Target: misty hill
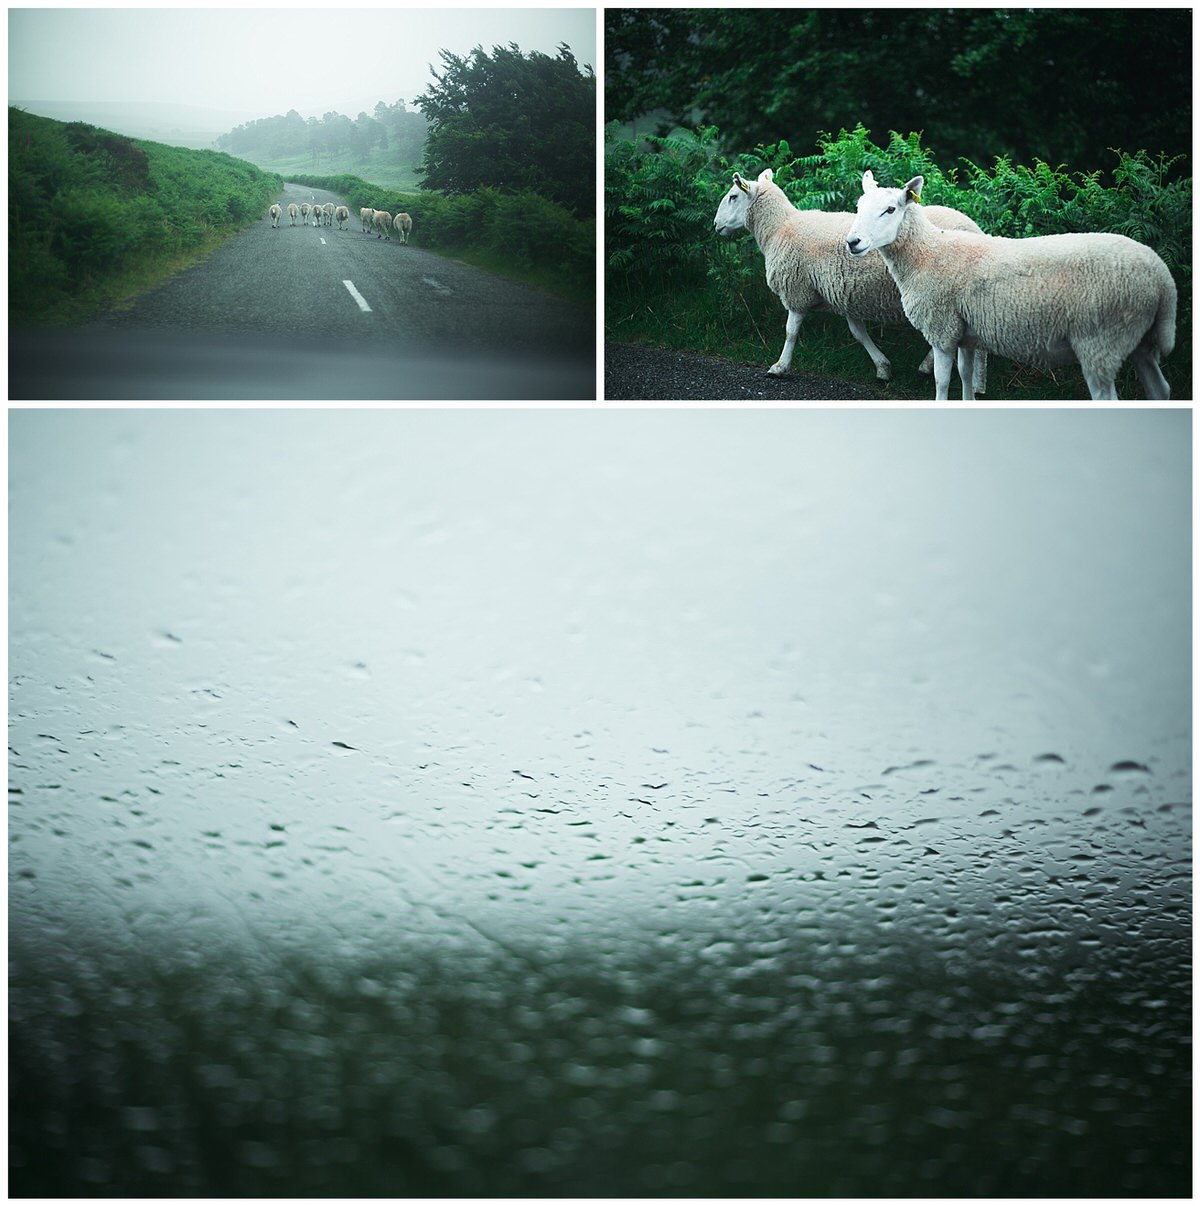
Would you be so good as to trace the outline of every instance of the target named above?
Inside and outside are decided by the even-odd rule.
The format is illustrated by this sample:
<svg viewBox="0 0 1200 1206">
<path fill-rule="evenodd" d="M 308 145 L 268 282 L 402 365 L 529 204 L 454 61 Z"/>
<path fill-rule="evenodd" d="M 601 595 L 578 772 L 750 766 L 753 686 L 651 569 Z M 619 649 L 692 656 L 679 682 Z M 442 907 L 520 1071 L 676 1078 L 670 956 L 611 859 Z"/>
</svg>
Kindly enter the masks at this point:
<svg viewBox="0 0 1200 1206">
<path fill-rule="evenodd" d="M 30 113 L 65 122 L 78 121 L 130 137 L 147 139 L 195 149 L 211 149 L 221 135 L 239 123 L 250 119 L 255 115 L 247 110 L 235 110 L 185 104 L 128 103 L 73 101 L 33 101 L 13 100 L 10 105 Z"/>
</svg>

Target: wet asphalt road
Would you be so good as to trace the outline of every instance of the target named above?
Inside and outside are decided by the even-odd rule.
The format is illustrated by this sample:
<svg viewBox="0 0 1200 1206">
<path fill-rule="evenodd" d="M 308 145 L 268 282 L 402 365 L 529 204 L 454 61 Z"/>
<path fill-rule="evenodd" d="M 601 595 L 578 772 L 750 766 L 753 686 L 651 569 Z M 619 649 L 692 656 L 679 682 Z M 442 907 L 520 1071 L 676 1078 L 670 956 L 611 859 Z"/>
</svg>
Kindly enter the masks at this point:
<svg viewBox="0 0 1200 1206">
<path fill-rule="evenodd" d="M 419 213 L 409 245 L 363 233 L 357 207 L 344 228 L 289 223 L 288 201 L 343 202 L 335 193 L 288 184 L 279 200 L 285 211 L 277 230 L 267 216 L 219 247 L 211 256 L 142 296 L 131 307 L 74 330 L 12 335 L 9 396 L 15 399 L 384 399 L 592 399 L 596 396 L 594 316 L 556 298 L 430 252 L 421 246 Z"/>
<path fill-rule="evenodd" d="M 767 402 L 800 400 L 811 401 L 844 400 L 895 401 L 882 385 L 877 388 L 795 371 L 783 378 L 770 376 L 763 366 L 754 366 L 697 354 L 626 344 L 607 343 L 604 354 L 604 398 L 609 401 L 636 400 L 698 400 Z"/>
</svg>

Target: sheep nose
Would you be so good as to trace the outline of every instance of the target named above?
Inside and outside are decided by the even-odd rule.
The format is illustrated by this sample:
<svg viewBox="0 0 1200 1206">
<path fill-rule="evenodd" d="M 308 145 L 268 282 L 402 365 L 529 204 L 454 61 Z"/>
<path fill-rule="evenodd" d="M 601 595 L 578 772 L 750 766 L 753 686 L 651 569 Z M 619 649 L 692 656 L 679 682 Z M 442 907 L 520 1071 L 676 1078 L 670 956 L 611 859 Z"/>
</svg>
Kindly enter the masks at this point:
<svg viewBox="0 0 1200 1206">
<path fill-rule="evenodd" d="M 859 254 L 859 248 L 862 240 L 856 236 L 847 239 L 846 242 L 849 252 L 853 255 Z"/>
</svg>

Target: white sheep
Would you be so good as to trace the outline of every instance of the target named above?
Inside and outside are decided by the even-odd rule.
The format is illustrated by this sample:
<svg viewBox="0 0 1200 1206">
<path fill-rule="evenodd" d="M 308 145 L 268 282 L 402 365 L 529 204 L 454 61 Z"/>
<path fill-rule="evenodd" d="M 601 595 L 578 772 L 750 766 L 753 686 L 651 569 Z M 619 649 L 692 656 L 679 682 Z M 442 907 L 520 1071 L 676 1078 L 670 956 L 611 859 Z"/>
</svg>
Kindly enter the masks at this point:
<svg viewBox="0 0 1200 1206">
<path fill-rule="evenodd" d="M 298 207 L 296 203 L 293 202 L 288 204 L 288 209 L 291 225 L 295 225 L 298 214 Z"/>
<path fill-rule="evenodd" d="M 412 219 L 410 215 L 406 213 L 398 213 L 393 220 L 393 227 L 400 236 L 402 243 L 407 244 L 412 228 Z"/>
<path fill-rule="evenodd" d="M 335 207 L 332 202 L 327 202 L 321 207 L 324 216 L 323 221 L 323 225 L 328 226 L 333 226 Z"/>
<path fill-rule="evenodd" d="M 1131 359 L 1149 399 L 1168 400 L 1171 390 L 1158 364 L 1174 347 L 1177 290 L 1170 272 L 1155 251 L 1125 236 L 1103 233 L 1072 233 L 1012 239 L 967 232 L 938 230 L 918 203 L 925 179 L 917 175 L 901 188 L 879 188 L 868 173 L 846 247 L 857 257 L 877 249 L 899 288 L 906 316 L 934 346 L 936 399 L 947 400 L 951 366 L 957 357 L 965 401 L 973 399 L 972 364 L 979 348 L 1046 370 L 1078 361 L 1093 400 L 1116 400 L 1115 377 L 1126 357 Z"/>
<path fill-rule="evenodd" d="M 283 211 L 280 205 L 276 203 L 271 205 L 269 212 L 271 217 L 271 222 L 272 228 L 278 228 L 280 219 Z"/>
<path fill-rule="evenodd" d="M 344 205 L 339 205 L 335 211 L 335 216 L 340 230 L 344 229 L 344 224 L 349 218 L 349 209 Z"/>
<path fill-rule="evenodd" d="M 307 201 L 301 204 L 300 208 L 303 224 L 307 225 L 310 212 L 310 205 Z"/>
<path fill-rule="evenodd" d="M 382 238 L 386 240 L 390 240 L 390 232 L 392 219 L 392 215 L 386 211 L 376 210 L 374 213 L 374 222 L 379 231 L 377 238 Z"/>
<path fill-rule="evenodd" d="M 734 173 L 732 190 L 722 199 L 714 220 L 716 233 L 727 236 L 741 229 L 749 229 L 764 254 L 767 284 L 788 310 L 785 344 L 778 360 L 767 372 L 780 376 L 790 368 L 801 323 L 810 310 L 827 309 L 845 318 L 852 334 L 872 358 L 879 381 L 891 380 L 891 363 L 868 334 L 866 322 L 908 325 L 898 291 L 880 257 L 858 260 L 846 254 L 845 239 L 855 215 L 814 210 L 798 210 L 774 182 L 772 169 L 765 169 L 753 183 Z M 947 207 L 929 206 L 929 213 L 940 224 L 978 231 L 978 227 L 969 217 Z M 976 388 L 982 393 L 986 386 L 986 356 L 978 358 Z M 934 360 L 930 351 L 919 370 L 927 373 Z"/>
<path fill-rule="evenodd" d="M 364 207 L 360 209 L 360 216 L 362 223 L 362 232 L 366 234 L 374 222 L 374 216 L 375 210 L 371 207 Z"/>
</svg>

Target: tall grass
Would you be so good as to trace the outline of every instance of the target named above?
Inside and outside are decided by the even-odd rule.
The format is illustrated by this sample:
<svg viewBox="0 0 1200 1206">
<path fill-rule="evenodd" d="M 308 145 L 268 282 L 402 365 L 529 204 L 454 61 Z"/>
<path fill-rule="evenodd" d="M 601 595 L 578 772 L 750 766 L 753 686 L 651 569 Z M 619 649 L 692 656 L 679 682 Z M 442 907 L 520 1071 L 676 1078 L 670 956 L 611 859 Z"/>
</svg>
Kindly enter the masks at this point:
<svg viewBox="0 0 1200 1206">
<path fill-rule="evenodd" d="M 783 342 L 785 312 L 766 286 L 761 253 L 749 234 L 727 240 L 716 238 L 711 221 L 734 170 L 750 178 L 770 166 L 779 185 L 799 208 L 852 211 L 867 168 L 885 185 L 925 175 L 925 201 L 960 208 L 990 233 L 1011 237 L 1080 231 L 1114 231 L 1151 245 L 1170 267 L 1180 291 L 1176 349 L 1163 366 L 1175 398 L 1191 397 L 1191 178 L 1175 178 L 1174 160 L 1115 151 L 1110 180 L 1100 172 L 1076 173 L 1038 161 L 1027 167 L 1000 157 L 988 168 L 965 161 L 945 171 L 916 134 L 892 134 L 886 147 L 874 144 L 863 127 L 818 139 L 816 152 L 798 156 L 785 140 L 731 156 L 724 154 L 717 127 L 634 140 L 620 135 L 615 122 L 607 130 L 605 152 L 606 337 L 732 357 L 763 369 L 775 360 Z M 875 380 L 873 367 L 840 318 L 813 314 L 804 321 L 793 368 L 867 382 Z M 988 390 L 991 398 L 1080 398 L 1083 380 L 1075 366 L 1047 374 L 992 356 Z M 899 328 L 873 330 L 897 368 L 889 393 L 928 399 L 933 387 L 913 371 L 926 352 L 918 334 Z M 1140 388 L 1128 368 L 1118 383 L 1124 397 L 1136 396 Z"/>
</svg>

